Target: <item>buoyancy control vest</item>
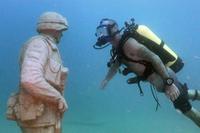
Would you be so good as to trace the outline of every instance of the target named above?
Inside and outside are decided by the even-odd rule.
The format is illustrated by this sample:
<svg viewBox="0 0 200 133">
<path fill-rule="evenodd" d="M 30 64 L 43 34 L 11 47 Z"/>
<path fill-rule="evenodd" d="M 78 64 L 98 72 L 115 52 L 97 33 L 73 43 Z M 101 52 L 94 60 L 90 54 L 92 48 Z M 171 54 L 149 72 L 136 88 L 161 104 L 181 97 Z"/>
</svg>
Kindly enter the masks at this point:
<svg viewBox="0 0 200 133">
<path fill-rule="evenodd" d="M 165 66 L 169 67 L 176 73 L 180 71 L 183 68 L 184 64 L 182 60 L 172 49 L 167 46 L 163 40 L 162 40 L 147 27 L 148 26 L 142 25 L 138 25 L 134 23 L 130 23 L 132 24 L 126 24 L 126 27 L 123 33 L 122 37 L 120 41 L 120 45 L 116 53 L 120 56 L 124 57 L 126 59 L 125 55 L 122 50 L 124 45 L 129 38 L 133 38 L 153 52 L 160 57 L 160 58 L 165 65 Z M 140 63 L 139 61 L 138 63 Z"/>
</svg>

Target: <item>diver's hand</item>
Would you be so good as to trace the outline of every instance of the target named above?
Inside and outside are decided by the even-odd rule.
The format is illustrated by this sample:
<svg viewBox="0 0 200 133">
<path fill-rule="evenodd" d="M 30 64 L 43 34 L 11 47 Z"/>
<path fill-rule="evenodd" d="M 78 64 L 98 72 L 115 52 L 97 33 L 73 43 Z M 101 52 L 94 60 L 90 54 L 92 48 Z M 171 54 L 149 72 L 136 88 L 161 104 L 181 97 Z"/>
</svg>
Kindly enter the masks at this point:
<svg viewBox="0 0 200 133">
<path fill-rule="evenodd" d="M 58 104 L 58 108 L 61 113 L 64 113 L 68 108 L 68 106 L 65 99 L 63 97 L 59 99 Z"/>
<path fill-rule="evenodd" d="M 165 93 L 168 98 L 172 101 L 175 101 L 178 97 L 180 94 L 180 92 L 177 87 L 173 84 L 170 86 L 165 86 Z"/>
<path fill-rule="evenodd" d="M 100 87 L 100 89 L 103 89 L 101 90 L 105 89 L 106 85 L 107 87 L 108 82 L 109 81 L 105 79 L 101 82 Z"/>
</svg>

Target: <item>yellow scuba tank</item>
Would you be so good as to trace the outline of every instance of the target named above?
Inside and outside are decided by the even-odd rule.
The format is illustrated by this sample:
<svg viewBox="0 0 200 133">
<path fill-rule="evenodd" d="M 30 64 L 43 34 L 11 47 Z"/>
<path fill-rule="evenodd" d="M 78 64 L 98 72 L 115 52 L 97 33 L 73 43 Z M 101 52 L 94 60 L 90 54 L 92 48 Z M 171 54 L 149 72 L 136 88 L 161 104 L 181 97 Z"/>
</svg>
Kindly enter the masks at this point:
<svg viewBox="0 0 200 133">
<path fill-rule="evenodd" d="M 162 40 L 151 31 L 147 26 L 143 25 L 139 25 L 136 31 L 136 32 L 145 37 L 155 42 L 155 44 L 160 45 L 164 45 L 162 46 L 163 48 L 163 49 L 170 53 L 172 57 L 173 56 L 175 59 L 173 60 L 166 63 L 168 64 L 164 64 L 169 67 L 173 65 L 176 61 L 178 59 L 178 55 L 172 50 L 164 43 L 165 44 L 162 44 Z"/>
<path fill-rule="evenodd" d="M 126 27 L 125 31 L 124 29 L 124 34 L 123 36 L 124 40 L 127 40 L 127 38 L 132 37 L 137 40 L 137 41 L 145 46 L 160 57 L 163 62 L 166 66 L 171 68 L 174 72 L 178 72 L 179 71 L 183 68 L 184 64 L 182 61 L 182 59 L 170 48 L 165 44 L 163 40 L 162 40 L 155 34 L 146 26 L 144 25 L 136 25 L 134 22 L 134 20 L 130 20 L 133 22 L 131 24 L 125 23 Z"/>
</svg>

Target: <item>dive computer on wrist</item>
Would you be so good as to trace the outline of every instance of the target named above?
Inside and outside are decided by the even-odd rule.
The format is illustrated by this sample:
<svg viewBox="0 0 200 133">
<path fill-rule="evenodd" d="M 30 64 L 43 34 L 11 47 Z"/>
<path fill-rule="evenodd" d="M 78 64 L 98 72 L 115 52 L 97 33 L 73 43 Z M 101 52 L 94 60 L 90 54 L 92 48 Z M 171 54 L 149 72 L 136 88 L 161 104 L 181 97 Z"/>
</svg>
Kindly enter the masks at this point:
<svg viewBox="0 0 200 133">
<path fill-rule="evenodd" d="M 164 80 L 164 84 L 168 86 L 170 86 L 174 83 L 174 79 L 172 78 L 167 78 Z"/>
</svg>

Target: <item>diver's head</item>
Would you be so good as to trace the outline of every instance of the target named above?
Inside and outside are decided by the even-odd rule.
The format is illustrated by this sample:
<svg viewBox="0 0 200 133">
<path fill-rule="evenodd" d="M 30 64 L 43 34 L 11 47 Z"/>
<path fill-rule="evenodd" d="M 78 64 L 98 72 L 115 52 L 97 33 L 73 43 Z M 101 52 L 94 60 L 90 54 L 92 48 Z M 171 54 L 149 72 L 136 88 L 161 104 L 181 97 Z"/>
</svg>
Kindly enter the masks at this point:
<svg viewBox="0 0 200 133">
<path fill-rule="evenodd" d="M 67 21 L 65 17 L 64 18 L 61 14 L 54 12 L 46 12 L 42 14 L 39 19 L 37 25 L 37 31 L 40 33 L 48 34 L 55 38 L 56 42 L 59 43 L 60 39 L 62 36 L 62 32 L 68 29 L 68 25 L 69 26 Z"/>
<path fill-rule="evenodd" d="M 99 26 L 97 26 L 96 30 L 96 34 L 95 34 L 97 38 L 96 46 L 101 47 L 107 43 L 112 41 L 117 34 L 121 32 L 120 31 L 118 28 L 118 24 L 116 23 L 117 22 L 111 19 L 105 18 L 101 20 Z"/>
</svg>

